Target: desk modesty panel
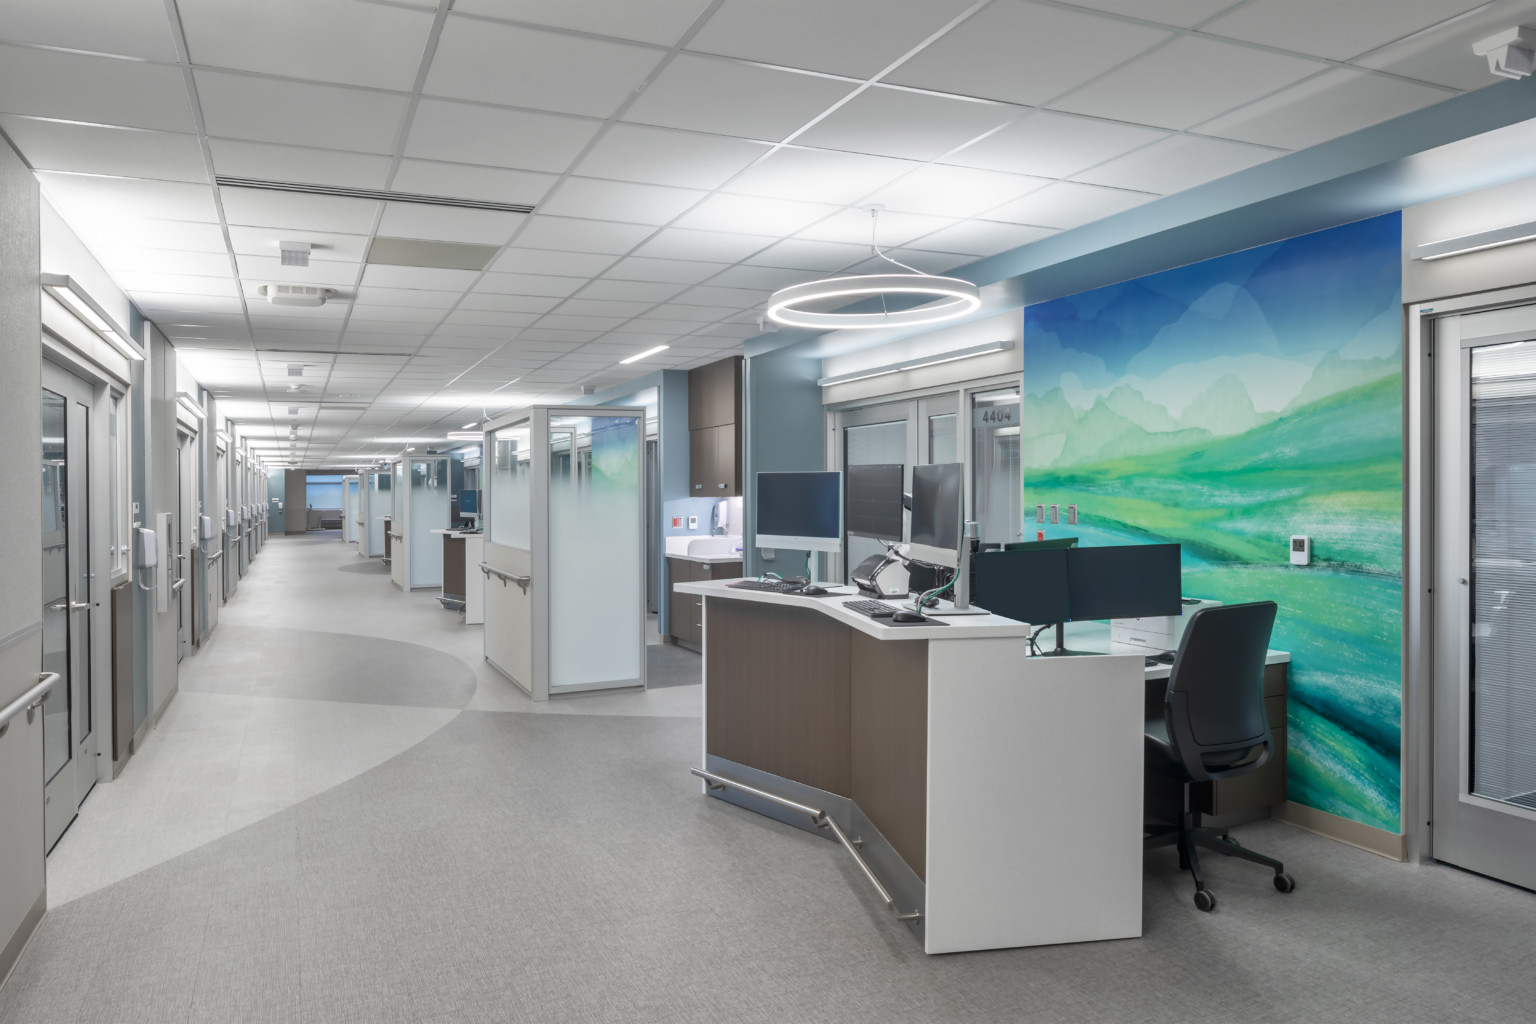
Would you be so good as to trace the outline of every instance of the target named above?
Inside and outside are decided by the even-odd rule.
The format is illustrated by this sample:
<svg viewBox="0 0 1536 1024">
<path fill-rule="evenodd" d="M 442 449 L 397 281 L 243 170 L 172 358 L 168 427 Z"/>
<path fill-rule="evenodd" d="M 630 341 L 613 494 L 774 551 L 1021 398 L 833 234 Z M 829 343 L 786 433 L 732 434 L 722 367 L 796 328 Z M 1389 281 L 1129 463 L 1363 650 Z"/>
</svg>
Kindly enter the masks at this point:
<svg viewBox="0 0 1536 1024">
<path fill-rule="evenodd" d="M 1140 936 L 1141 929 L 1143 661 L 1140 656 L 1026 659 L 1028 626 L 993 615 L 949 617 L 944 625 L 886 625 L 841 607 L 849 592 L 814 598 L 730 589 L 722 580 L 677 585 L 704 600 L 704 756 L 709 795 L 827 837 L 845 836 L 878 893 L 933 953 Z"/>
</svg>

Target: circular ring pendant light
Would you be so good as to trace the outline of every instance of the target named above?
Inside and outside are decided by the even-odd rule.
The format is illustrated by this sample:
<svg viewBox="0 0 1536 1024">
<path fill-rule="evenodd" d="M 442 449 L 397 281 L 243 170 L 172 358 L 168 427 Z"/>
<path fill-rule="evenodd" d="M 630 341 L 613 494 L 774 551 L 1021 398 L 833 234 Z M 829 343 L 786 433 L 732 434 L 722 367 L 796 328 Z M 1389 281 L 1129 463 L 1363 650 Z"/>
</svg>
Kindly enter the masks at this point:
<svg viewBox="0 0 1536 1024">
<path fill-rule="evenodd" d="M 818 329 L 864 329 L 919 326 L 956 319 L 977 310 L 981 304 L 979 287 L 969 281 L 924 273 L 888 257 L 873 239 L 881 207 L 872 205 L 872 253 L 908 273 L 864 274 L 837 277 L 781 288 L 772 294 L 765 314 L 772 321 L 789 326 Z M 860 312 L 816 308 L 848 304 L 880 298 L 880 311 Z M 929 297 L 930 301 L 893 310 L 888 309 L 890 296 L 906 300 L 914 296 Z"/>
</svg>

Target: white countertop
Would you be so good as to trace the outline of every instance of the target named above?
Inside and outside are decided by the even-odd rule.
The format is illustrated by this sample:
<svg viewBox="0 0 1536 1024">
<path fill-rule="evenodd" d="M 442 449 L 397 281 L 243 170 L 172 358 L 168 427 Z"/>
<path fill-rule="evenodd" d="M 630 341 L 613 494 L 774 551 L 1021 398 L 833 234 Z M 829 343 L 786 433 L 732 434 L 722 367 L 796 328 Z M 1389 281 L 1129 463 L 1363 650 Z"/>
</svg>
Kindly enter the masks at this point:
<svg viewBox="0 0 1536 1024">
<path fill-rule="evenodd" d="M 813 608 L 866 634 L 881 640 L 956 640 L 1000 637 L 1007 638 L 1027 638 L 1030 626 L 991 613 L 940 617 L 947 625 L 910 624 L 906 625 L 886 624 L 863 614 L 841 608 L 848 601 L 871 599 L 849 586 L 828 587 L 831 593 L 821 597 L 808 597 L 764 591 L 731 589 L 728 584 L 735 581 L 717 580 L 673 585 L 677 592 L 752 602 Z M 894 605 L 900 605 L 898 601 L 886 601 Z"/>
<path fill-rule="evenodd" d="M 678 554 L 669 552 L 665 557 L 669 558 L 703 564 L 739 563 L 743 561 L 743 555 L 739 553 L 731 554 L 703 555 Z"/>
<path fill-rule="evenodd" d="M 443 535 L 456 538 L 483 537 L 484 535 L 482 531 L 467 531 L 456 529 L 434 529 L 429 531 L 430 533 Z"/>
<path fill-rule="evenodd" d="M 1110 628 L 1107 622 L 1088 621 L 1067 623 L 1065 631 L 1065 646 L 1068 650 L 1101 654 L 1147 654 L 1140 649 L 1131 645 L 1113 643 L 1110 639 Z M 1145 667 L 1145 674 L 1148 679 L 1165 679 L 1170 675 L 1171 664 L 1160 663 Z M 1288 663 L 1292 658 L 1288 652 L 1270 649 L 1267 654 L 1266 664 Z M 1043 650 L 1054 648 L 1055 640 L 1054 629 L 1048 629 L 1037 639 L 1037 645 Z"/>
</svg>

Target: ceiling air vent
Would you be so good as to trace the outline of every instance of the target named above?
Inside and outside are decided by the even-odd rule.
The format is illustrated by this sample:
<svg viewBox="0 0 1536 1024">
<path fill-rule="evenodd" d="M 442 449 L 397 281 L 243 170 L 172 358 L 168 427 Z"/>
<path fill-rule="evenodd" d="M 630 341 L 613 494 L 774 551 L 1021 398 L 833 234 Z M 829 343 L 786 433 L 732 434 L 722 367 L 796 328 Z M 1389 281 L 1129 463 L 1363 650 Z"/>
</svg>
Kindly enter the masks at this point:
<svg viewBox="0 0 1536 1024">
<path fill-rule="evenodd" d="M 315 307 L 323 306 L 327 299 L 335 294 L 333 289 L 314 286 L 278 283 L 261 284 L 257 289 L 257 294 L 267 299 L 269 303 L 276 305 Z"/>
</svg>

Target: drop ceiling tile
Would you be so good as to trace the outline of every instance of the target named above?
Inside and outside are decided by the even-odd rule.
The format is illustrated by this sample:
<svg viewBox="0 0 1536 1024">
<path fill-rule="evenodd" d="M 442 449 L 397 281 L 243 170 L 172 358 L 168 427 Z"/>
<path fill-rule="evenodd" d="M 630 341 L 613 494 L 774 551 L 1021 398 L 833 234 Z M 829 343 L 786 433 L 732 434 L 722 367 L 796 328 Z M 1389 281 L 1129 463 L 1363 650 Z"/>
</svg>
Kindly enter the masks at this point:
<svg viewBox="0 0 1536 1024">
<path fill-rule="evenodd" d="M 216 172 L 225 176 L 371 189 L 383 189 L 391 160 L 386 156 L 214 138 L 208 140 Z"/>
<path fill-rule="evenodd" d="M 724 269 L 729 264 L 714 262 L 706 262 L 636 257 L 626 257 L 618 262 L 604 274 L 605 279 L 629 280 L 645 282 L 691 284 L 701 281 Z"/>
<path fill-rule="evenodd" d="M 695 325 L 715 322 L 727 315 L 737 311 L 733 308 L 722 308 L 711 306 L 670 303 L 655 308 L 647 319 L 648 323 L 653 318 L 665 318 L 689 323 Z"/>
<path fill-rule="evenodd" d="M 137 271 L 116 271 L 113 276 L 122 288 L 131 293 L 183 294 L 188 295 L 236 297 L 240 294 L 236 281 L 227 274 L 222 277 L 193 276 Z"/>
<path fill-rule="evenodd" d="M 444 311 L 440 309 L 424 308 L 407 306 L 357 302 L 353 306 L 352 317 L 358 321 L 369 322 L 386 321 L 413 324 L 436 324 L 444 318 Z"/>
<path fill-rule="evenodd" d="M 1057 109 L 1166 128 L 1185 129 L 1323 70 L 1325 66 L 1312 60 L 1275 54 L 1203 38 L 1182 37 L 1140 58 L 1129 62 L 1050 105 Z"/>
<path fill-rule="evenodd" d="M 1483 5 L 1476 0 L 1396 0 L 1390 3 L 1371 0 L 1254 0 L 1236 7 L 1200 26 L 1204 32 L 1337 60 L 1348 60 Z"/>
<path fill-rule="evenodd" d="M 531 273 L 588 278 L 598 274 L 613 264 L 615 257 L 611 255 L 523 248 L 519 246 L 507 249 L 491 264 L 490 269 L 496 272 L 513 273 Z"/>
<path fill-rule="evenodd" d="M 1177 27 L 1193 27 L 1244 0 L 1065 0 L 1075 5 L 1109 13 L 1120 14 Z"/>
<path fill-rule="evenodd" d="M 628 318 L 620 317 L 594 316 L 568 316 L 552 312 L 541 319 L 540 326 L 553 329 L 562 329 L 580 331 L 601 332 L 610 330 L 625 323 Z"/>
<path fill-rule="evenodd" d="M 1162 29 L 1133 24 L 1088 12 L 1009 0 L 991 4 L 895 70 L 885 81 L 959 94 L 1033 105 L 1041 104 L 1120 65 L 1169 37 Z"/>
<path fill-rule="evenodd" d="M 1449 94 L 1440 89 L 1358 71 L 1334 69 L 1199 126 L 1202 133 L 1290 149 L 1302 149 L 1447 99 Z"/>
<path fill-rule="evenodd" d="M 364 285 L 356 289 L 355 302 L 362 304 L 408 306 L 444 311 L 454 306 L 462 296 L 463 292 L 405 288 L 385 288 Z"/>
<path fill-rule="evenodd" d="M 515 240 L 521 246 L 593 253 L 624 254 L 654 231 L 653 227 L 540 215 L 534 215 Z"/>
<path fill-rule="evenodd" d="M 1168 136 L 1162 130 L 1103 121 L 1040 110 L 944 158 L 944 163 L 1055 178 L 1065 177 Z"/>
<path fill-rule="evenodd" d="M 432 161 L 407 159 L 401 161 L 391 187 L 394 191 L 438 196 L 446 196 L 496 202 L 532 205 L 539 202 L 557 179 L 556 175 L 542 173 Z"/>
<path fill-rule="evenodd" d="M 121 216 L 123 211 L 130 210 L 137 216 L 170 220 L 217 223 L 218 217 L 211 190 L 207 185 L 133 178 L 109 177 L 44 171 L 36 173 L 44 191 L 59 210 L 69 219 L 109 219 Z"/>
<path fill-rule="evenodd" d="M 725 194 L 716 194 L 705 200 L 677 220 L 678 227 L 766 236 L 783 237 L 838 212 L 838 205 Z M 701 255 L 695 258 L 711 258 Z"/>
<path fill-rule="evenodd" d="M 914 240 L 911 247 L 916 250 L 931 250 L 946 254 L 958 253 L 976 257 L 990 256 L 1056 233 L 1053 229 L 984 220 L 968 220 Z M 896 259 L 905 259 L 897 254 Z M 912 252 L 904 249 L 898 252 Z"/>
<path fill-rule="evenodd" d="M 239 314 L 244 312 L 244 305 L 241 299 L 217 296 L 136 292 L 133 296 L 134 301 L 144 315 L 153 322 L 167 321 L 186 314 L 212 313 Z"/>
<path fill-rule="evenodd" d="M 752 265 L 810 271 L 833 271 L 865 258 L 870 254 L 868 240 L 863 244 L 796 239 L 786 239 L 748 258 L 745 262 Z"/>
<path fill-rule="evenodd" d="M 808 275 L 804 270 L 740 265 L 729 268 L 711 279 L 709 285 L 730 288 L 739 288 L 767 292 L 808 280 Z"/>
<path fill-rule="evenodd" d="M 646 312 L 655 304 L 646 302 L 601 300 L 578 298 L 565 300 L 558 308 L 557 312 L 562 315 L 593 316 L 609 316 L 621 318 L 627 318 Z"/>
<path fill-rule="evenodd" d="M 955 223 L 955 219 L 890 211 L 882 212 L 876 222 L 866 210 L 848 209 L 801 232 L 800 237 L 817 241 L 847 243 L 865 247 L 860 257 L 869 255 L 868 248 L 872 241 L 883 247 L 898 246 L 920 235 L 924 235 Z"/>
<path fill-rule="evenodd" d="M 1449 25 L 1414 35 L 1359 57 L 1352 62 L 1359 66 L 1386 71 L 1467 91 L 1475 90 L 1498 81 L 1489 74 L 1486 60 L 1467 56 L 1474 43 L 1515 24 L 1536 24 L 1531 19 L 1536 13 L 1536 5 L 1527 0 L 1517 0 L 1513 6 L 1503 3 L 1488 4 Z"/>
<path fill-rule="evenodd" d="M 676 283 L 660 283 L 610 280 L 597 280 L 588 284 L 577 293 L 581 297 L 586 298 L 653 303 L 665 301 L 682 289 L 683 285 Z"/>
<path fill-rule="evenodd" d="M 11 116 L 0 116 L 0 126 L 34 169 L 207 183 L 207 178 L 200 146 L 194 135 L 69 123 Z"/>
<path fill-rule="evenodd" d="M 292 234 L 276 229 L 235 225 L 229 227 L 230 240 L 235 252 L 241 255 L 264 256 L 275 258 L 278 252 L 278 242 L 289 240 L 309 242 L 313 247 L 311 255 L 313 261 L 359 263 L 364 259 L 369 236 L 300 230 Z"/>
<path fill-rule="evenodd" d="M 929 165 L 875 193 L 870 199 L 892 210 L 948 217 L 970 217 L 1049 184 L 1050 179 L 985 170 L 939 165 Z"/>
<path fill-rule="evenodd" d="M 174 63 L 176 55 L 162 0 L 88 0 L 73 2 L 52 1 L 44 3 L 12 3 L 6 5 L 3 33 L 9 41 L 136 57 Z"/>
<path fill-rule="evenodd" d="M 345 297 L 333 298 L 321 307 L 300 307 L 270 303 L 267 299 L 256 295 L 256 290 L 261 282 L 242 280 L 253 324 L 260 318 L 268 318 L 285 321 L 290 326 L 302 329 L 305 322 L 344 320 L 350 307 L 350 299 Z M 330 324 L 321 324 L 328 330 Z"/>
<path fill-rule="evenodd" d="M 365 267 L 362 284 L 368 286 L 403 288 L 418 288 L 462 291 L 474 283 L 480 275 L 477 271 L 370 264 Z"/>
<path fill-rule="evenodd" d="M 574 277 L 531 274 L 507 274 L 488 271 L 474 289 L 474 293 L 486 293 L 564 297 L 572 294 L 583 284 L 582 279 Z"/>
<path fill-rule="evenodd" d="M 527 216 L 523 214 L 443 207 L 416 203 L 388 202 L 376 233 L 384 236 L 493 245 L 502 246 Z"/>
<path fill-rule="evenodd" d="M 700 231 L 678 228 L 666 228 L 635 250 L 637 256 L 668 259 L 726 263 L 733 263 L 773 243 L 777 236 L 749 235 L 723 231 Z"/>
<path fill-rule="evenodd" d="M 233 0 L 177 0 L 191 61 L 200 66 L 226 68 L 318 81 L 410 91 L 434 21 L 430 11 L 380 4 L 360 4 L 346 0 L 263 0 L 259 5 Z"/>
<path fill-rule="evenodd" d="M 463 330 L 472 327 L 491 329 L 522 327 L 532 324 L 540 317 L 540 313 L 459 308 L 450 313 L 437 333 L 442 334 L 447 327 L 452 327 L 456 330 Z"/>
<path fill-rule="evenodd" d="M 123 270 L 201 276 L 230 276 L 230 258 L 225 254 L 152 249 L 124 246 L 101 246 L 91 251 L 107 270 Z"/>
<path fill-rule="evenodd" d="M 930 161 L 1020 115 L 1021 109 L 1001 104 L 960 99 L 876 86 L 862 93 L 795 138 L 796 143 L 830 149 Z"/>
<path fill-rule="evenodd" d="M 667 66 L 623 114 L 625 121 L 778 142 L 854 90 L 852 84 L 826 78 L 683 53 Z"/>
<path fill-rule="evenodd" d="M 1071 228 L 1121 212 L 1157 198 L 1153 195 L 1071 182 L 1060 182 L 1025 197 L 1002 208 L 989 212 L 988 219 L 1064 229 Z"/>
<path fill-rule="evenodd" d="M 380 203 L 356 198 L 288 193 L 233 187 L 220 188 L 226 221 L 232 225 L 281 229 L 282 240 L 289 240 L 294 231 L 315 231 L 345 234 L 368 234 L 379 214 Z"/>
<path fill-rule="evenodd" d="M 709 194 L 700 190 L 671 188 L 646 184 L 604 181 L 577 177 L 571 177 L 564 180 L 551 196 L 540 205 L 540 213 L 655 225 L 666 224 Z"/>
<path fill-rule="evenodd" d="M 442 100 L 422 99 L 414 116 L 404 151 L 406 156 L 536 171 L 563 172 L 601 126 L 601 122 L 552 114 L 508 110 Z"/>
<path fill-rule="evenodd" d="M 716 286 L 712 281 L 710 284 L 695 287 L 677 296 L 674 302 L 684 304 L 722 307 L 718 317 L 723 317 L 740 309 L 754 307 L 763 303 L 771 289 L 747 289 Z"/>
<path fill-rule="evenodd" d="M 1191 135 L 1176 135 L 1077 175 L 1077 180 L 1097 184 L 1164 194 L 1171 194 L 1267 161 L 1283 154 L 1277 150 Z"/>
<path fill-rule="evenodd" d="M 452 9 L 457 13 L 505 19 L 669 46 L 676 41 L 708 5 L 708 0 L 582 0 L 578 4 L 566 0 L 456 0 Z"/>
<path fill-rule="evenodd" d="M 241 279 L 250 282 L 276 282 L 309 284 L 349 289 L 355 285 L 361 270 L 361 263 L 320 260 L 313 260 L 308 267 L 284 266 L 278 256 L 256 256 L 239 254 L 235 257 Z"/>
<path fill-rule="evenodd" d="M 606 118 L 631 95 L 666 53 L 654 48 L 586 38 L 450 15 L 444 26 L 423 92 L 432 95 Z"/>
<path fill-rule="evenodd" d="M 5 112 L 108 125 L 117 125 L 184 133 L 196 130 L 182 72 L 176 67 L 87 55 L 0 45 L 0 108 Z"/>
<path fill-rule="evenodd" d="M 408 102 L 405 96 L 326 85 L 287 81 L 198 69 L 195 73 L 200 103 L 208 135 L 244 140 L 390 154 Z"/>
<path fill-rule="evenodd" d="M 464 297 L 459 306 L 461 310 L 479 309 L 506 312 L 544 313 L 557 306 L 563 297 L 516 295 L 486 292 L 471 292 Z"/>
<path fill-rule="evenodd" d="M 921 166 L 916 162 L 860 154 L 791 147 L 784 147 L 752 166 L 728 184 L 727 189 L 731 193 L 810 202 L 845 204 L 852 203 Z"/>
<path fill-rule="evenodd" d="M 929 251 L 907 248 L 892 250 L 888 255 L 907 266 L 925 273 L 943 275 L 974 261 L 972 255 Z M 885 273 L 897 270 L 890 262 L 877 258 L 871 258 L 849 269 L 853 273 Z"/>
<path fill-rule="evenodd" d="M 763 143 L 683 131 L 620 123 L 612 125 L 574 168 L 578 174 L 600 178 L 713 190 L 770 150 Z"/>
<path fill-rule="evenodd" d="M 875 14 L 868 0 L 774 0 L 773 4 L 754 0 L 725 0 L 688 44 L 690 50 L 864 79 L 876 74 L 970 6 L 970 0 L 886 0 Z"/>
</svg>

